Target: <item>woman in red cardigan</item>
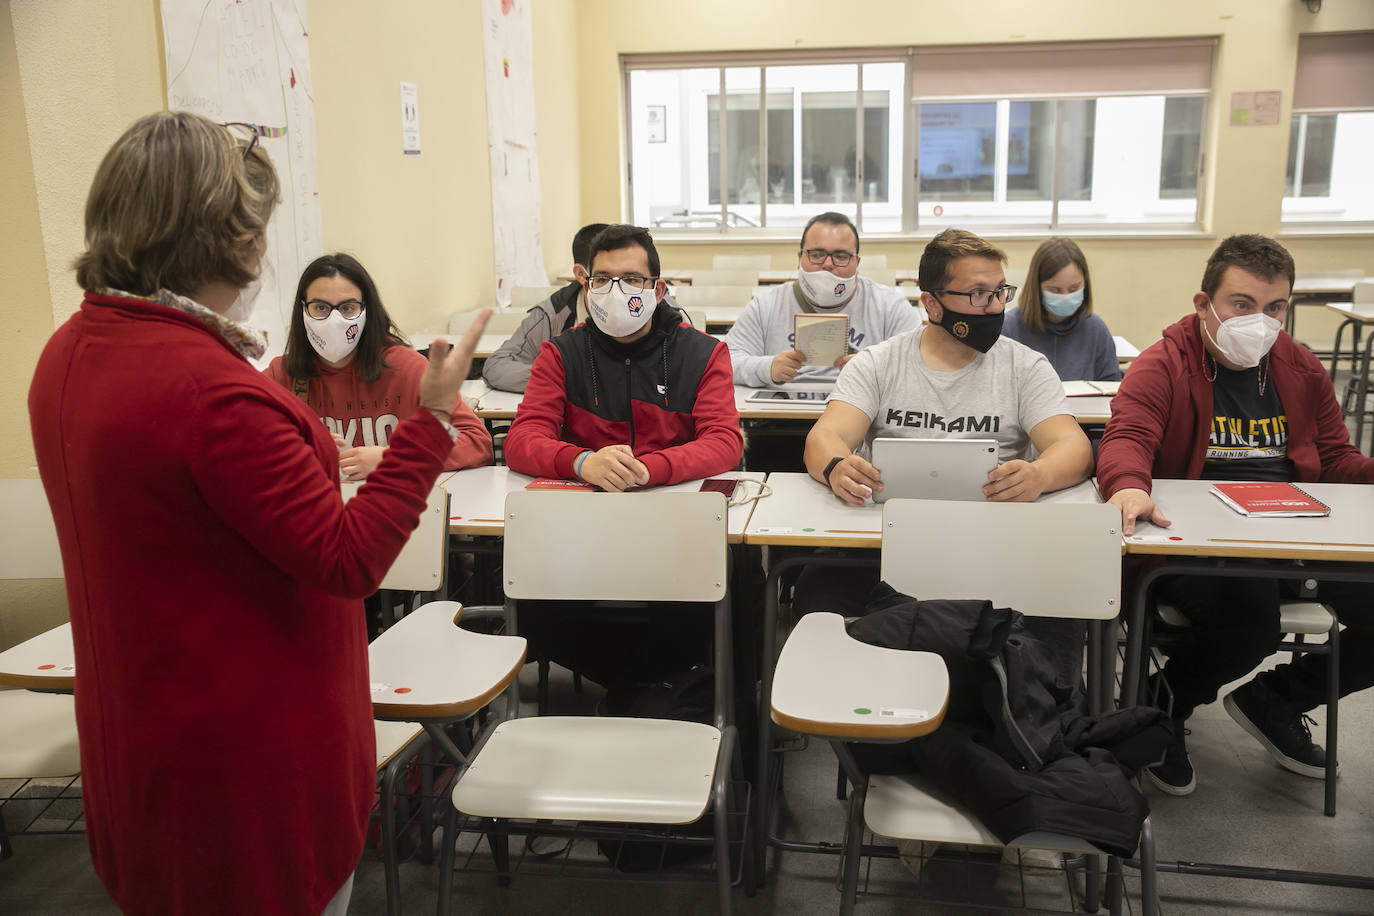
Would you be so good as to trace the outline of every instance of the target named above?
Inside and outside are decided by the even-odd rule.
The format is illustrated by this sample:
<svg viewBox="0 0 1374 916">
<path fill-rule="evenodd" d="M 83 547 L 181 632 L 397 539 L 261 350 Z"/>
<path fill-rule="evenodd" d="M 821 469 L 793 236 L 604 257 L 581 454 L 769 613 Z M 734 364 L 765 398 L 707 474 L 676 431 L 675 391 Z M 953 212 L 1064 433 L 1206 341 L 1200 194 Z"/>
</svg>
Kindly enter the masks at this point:
<svg viewBox="0 0 1374 916">
<path fill-rule="evenodd" d="M 321 256 L 308 265 L 299 281 L 284 355 L 273 360 L 265 373 L 304 400 L 336 437 L 342 471 L 349 480 L 361 480 L 376 468 L 400 419 L 414 410 L 426 361 L 409 345 L 388 314 L 369 272 L 353 257 L 340 253 Z M 449 470 L 487 465 L 493 461 L 493 441 L 484 424 L 459 397 L 451 412 L 451 424 L 459 431 L 444 469 Z"/>
<path fill-rule="evenodd" d="M 257 141 L 187 112 L 160 112 L 137 121 L 111 148 L 97 171 L 85 208 L 86 249 L 75 265 L 85 299 L 45 346 L 28 396 L 36 458 L 58 531 L 76 654 L 76 700 L 88 841 L 96 871 L 122 911 L 130 913 L 316 914 L 346 907 L 373 794 L 375 762 L 361 597 L 373 591 L 409 536 L 452 446 L 449 416 L 484 320 L 453 349 L 436 340 L 415 408 L 390 436 L 388 453 L 347 506 L 339 498 L 339 448 L 313 411 L 251 366 L 266 346 L 262 334 L 240 322 L 265 244 L 265 224 L 279 193 L 275 171 Z"/>
</svg>

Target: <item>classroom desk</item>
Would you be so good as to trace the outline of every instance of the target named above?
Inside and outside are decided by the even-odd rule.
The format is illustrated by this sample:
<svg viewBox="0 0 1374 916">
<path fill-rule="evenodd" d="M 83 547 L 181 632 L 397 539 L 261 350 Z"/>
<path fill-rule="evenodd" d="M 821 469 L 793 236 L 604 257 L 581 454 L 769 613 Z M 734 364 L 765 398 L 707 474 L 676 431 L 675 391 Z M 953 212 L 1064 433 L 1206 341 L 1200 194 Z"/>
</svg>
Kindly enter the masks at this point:
<svg viewBox="0 0 1374 916">
<path fill-rule="evenodd" d="M 1285 321 L 1285 328 L 1292 336 L 1295 331 L 1297 306 L 1323 306 L 1331 302 L 1351 302 L 1355 284 L 1365 278 L 1354 271 L 1340 271 L 1330 275 L 1313 274 L 1309 275 L 1297 274 L 1290 296 L 1290 306 Z"/>
<path fill-rule="evenodd" d="M 1344 416 L 1354 415 L 1356 423 L 1353 441 L 1357 449 L 1363 450 L 1363 435 L 1366 416 L 1367 396 L 1370 385 L 1371 352 L 1374 348 L 1374 307 L 1364 306 L 1358 312 L 1351 303 L 1327 303 L 1326 308 L 1341 315 L 1343 319 L 1337 330 L 1334 340 L 1329 375 L 1334 382 L 1341 354 L 1341 340 L 1347 326 L 1351 328 L 1352 342 L 1350 354 L 1352 374 L 1346 393 L 1339 396 Z M 1369 331 L 1361 349 L 1361 335 Z M 1346 407 L 1347 397 L 1354 401 L 1350 407 Z"/>
<path fill-rule="evenodd" d="M 1114 334 L 1113 339 L 1115 346 L 1117 359 L 1119 363 L 1128 363 L 1139 357 L 1141 351 L 1124 337 Z"/>
<path fill-rule="evenodd" d="M 506 466 L 487 466 L 458 471 L 441 478 L 438 483 L 450 493 L 450 534 L 498 537 L 504 533 L 504 509 L 506 494 L 522 489 L 535 478 L 511 471 Z M 746 525 L 756 503 L 752 501 L 742 505 L 730 506 L 727 515 L 727 543 L 743 543 Z M 650 489 L 655 492 L 694 491 L 700 489 L 701 481 L 695 480 Z M 720 478 L 745 479 L 762 482 L 764 474 L 730 471 L 715 476 Z"/>
<path fill-rule="evenodd" d="M 1133 705 L 1139 696 L 1148 655 L 1147 591 L 1162 576 L 1188 574 L 1236 578 L 1308 579 L 1374 582 L 1374 485 L 1299 483 L 1300 488 L 1332 508 L 1328 518 L 1250 518 L 1233 511 L 1209 492 L 1213 481 L 1158 479 L 1152 483 L 1152 497 L 1172 523 L 1168 528 L 1138 523 L 1135 535 L 1123 539 L 1126 554 L 1152 558 L 1155 563 L 1140 571 L 1132 587 L 1128 609 L 1127 643 L 1122 681 L 1122 706 Z M 1187 863 L 1191 873 L 1313 883 L 1374 889 L 1374 878 L 1302 872 L 1275 875 L 1276 869 Z M 1326 813 L 1334 813 L 1334 784 L 1327 784 Z"/>
<path fill-rule="evenodd" d="M 74 650 L 70 623 L 64 623 L 0 653 L 0 685 L 47 691 L 69 691 L 74 688 L 75 672 Z"/>
<path fill-rule="evenodd" d="M 772 736 L 769 699 L 773 688 L 774 653 L 776 648 L 779 580 L 785 570 L 813 563 L 835 566 L 866 566 L 878 563 L 881 544 L 882 505 L 870 502 L 857 507 L 838 499 L 828 487 L 803 472 L 769 473 L 770 496 L 759 501 L 744 531 L 744 543 L 757 546 L 803 548 L 809 551 L 769 565 L 764 590 L 763 624 L 757 772 L 754 788 L 755 810 L 754 861 L 761 875 L 764 871 L 764 854 L 770 838 Z M 1042 502 L 1100 503 L 1095 485 L 1089 480 L 1064 490 L 1041 497 Z M 1108 629 L 1090 621 L 1089 664 L 1101 667 L 1098 656 L 1105 641 L 1098 632 Z M 847 558 L 811 556 L 810 552 L 821 548 L 860 548 L 865 556 Z"/>
</svg>

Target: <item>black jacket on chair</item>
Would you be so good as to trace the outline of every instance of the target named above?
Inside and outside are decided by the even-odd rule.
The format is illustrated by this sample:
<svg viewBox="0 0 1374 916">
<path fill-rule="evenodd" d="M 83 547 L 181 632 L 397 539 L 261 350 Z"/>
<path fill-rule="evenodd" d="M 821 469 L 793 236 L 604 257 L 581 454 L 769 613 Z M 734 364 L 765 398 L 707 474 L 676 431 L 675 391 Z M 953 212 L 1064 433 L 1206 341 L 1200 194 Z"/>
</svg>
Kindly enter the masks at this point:
<svg viewBox="0 0 1374 916">
<path fill-rule="evenodd" d="M 944 658 L 950 675 L 950 698 L 945 720 L 935 732 L 899 745 L 855 745 L 856 759 L 871 772 L 898 773 L 914 770 L 955 797 L 1005 843 L 1029 832 L 1044 831 L 1082 838 L 1105 852 L 1126 857 L 1135 853 L 1149 805 L 1130 779 L 1141 767 L 1159 761 L 1171 736 L 1164 714 L 1151 707 L 1132 707 L 1097 717 L 1086 716 L 1076 687 L 1055 680 L 1053 659 L 1047 648 L 1024 629 L 1020 613 L 976 600 L 919 600 L 897 592 L 884 583 L 874 590 L 867 615 L 848 626 L 851 637 L 873 645 L 935 652 Z"/>
</svg>

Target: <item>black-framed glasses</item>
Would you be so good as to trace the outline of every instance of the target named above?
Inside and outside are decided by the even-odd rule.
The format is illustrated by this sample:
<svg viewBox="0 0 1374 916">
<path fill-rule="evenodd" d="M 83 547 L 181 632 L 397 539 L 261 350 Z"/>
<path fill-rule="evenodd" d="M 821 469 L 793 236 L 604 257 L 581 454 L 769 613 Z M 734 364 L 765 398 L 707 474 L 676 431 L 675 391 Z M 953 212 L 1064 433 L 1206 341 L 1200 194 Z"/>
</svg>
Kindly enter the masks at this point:
<svg viewBox="0 0 1374 916">
<path fill-rule="evenodd" d="M 984 309 L 990 306 L 994 300 L 1004 304 L 1011 302 L 1014 298 L 1017 288 L 1016 286 L 1005 284 L 993 290 L 976 289 L 966 292 L 946 289 L 930 290 L 931 294 L 948 294 L 968 297 L 971 308 Z"/>
<path fill-rule="evenodd" d="M 315 320 L 324 320 L 330 317 L 331 313 L 337 310 L 341 316 L 347 320 L 356 319 L 364 310 L 364 304 L 356 299 L 347 299 L 337 303 L 333 303 L 320 299 L 311 299 L 304 303 L 305 314 Z"/>
<path fill-rule="evenodd" d="M 856 255 L 854 253 L 842 250 L 833 251 L 817 248 L 811 249 L 801 249 L 801 253 L 805 256 L 812 265 L 822 265 L 828 257 L 836 267 L 846 267 Z"/>
<path fill-rule="evenodd" d="M 652 288 L 657 281 L 658 277 L 640 277 L 636 276 L 620 277 L 593 276 L 588 279 L 589 288 L 596 291 L 601 291 L 609 288 L 612 283 L 617 284 L 624 293 L 642 293 Z"/>
<path fill-rule="evenodd" d="M 261 134 L 261 128 L 256 124 L 245 122 L 227 122 L 223 124 L 238 140 L 247 140 L 247 144 L 242 151 L 245 162 L 257 144 Z"/>
</svg>

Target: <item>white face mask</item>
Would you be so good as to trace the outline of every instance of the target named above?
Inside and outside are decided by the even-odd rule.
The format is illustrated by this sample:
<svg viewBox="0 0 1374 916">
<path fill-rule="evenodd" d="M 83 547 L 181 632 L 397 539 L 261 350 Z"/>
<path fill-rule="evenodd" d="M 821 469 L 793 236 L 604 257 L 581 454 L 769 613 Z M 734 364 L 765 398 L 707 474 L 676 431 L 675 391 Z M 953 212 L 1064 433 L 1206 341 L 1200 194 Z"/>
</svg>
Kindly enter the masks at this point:
<svg viewBox="0 0 1374 916">
<path fill-rule="evenodd" d="M 1255 367 L 1273 345 L 1282 326 L 1278 320 L 1262 313 L 1254 313 L 1235 317 L 1222 321 L 1216 312 L 1213 304 L 1209 302 L 1209 307 L 1219 322 L 1218 334 L 1213 339 L 1203 321 L 1203 331 L 1218 349 L 1225 360 L 1241 368 Z"/>
<path fill-rule="evenodd" d="M 262 285 L 261 277 L 257 277 L 240 290 L 236 298 L 229 308 L 223 313 L 225 317 L 237 323 L 249 323 L 255 302 L 260 293 Z"/>
<path fill-rule="evenodd" d="M 312 319 L 308 314 L 304 316 L 304 324 L 307 338 L 312 347 L 323 360 L 332 363 L 339 363 L 355 350 L 360 340 L 366 321 L 366 310 L 353 319 L 345 319 L 337 310 L 333 310 L 328 318 L 321 320 Z"/>
<path fill-rule="evenodd" d="M 826 310 L 837 309 L 846 303 L 853 295 L 858 283 L 858 277 L 840 277 L 826 270 L 807 271 L 798 267 L 798 281 L 803 294 L 816 308 Z"/>
<path fill-rule="evenodd" d="M 651 288 L 641 292 L 627 293 L 622 290 L 619 283 L 611 283 L 605 289 L 588 291 L 586 296 L 589 314 L 599 329 L 611 337 L 622 338 L 636 333 L 651 319 L 656 307 L 655 289 Z"/>
</svg>

